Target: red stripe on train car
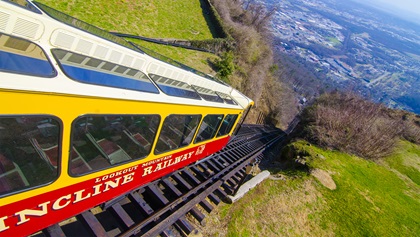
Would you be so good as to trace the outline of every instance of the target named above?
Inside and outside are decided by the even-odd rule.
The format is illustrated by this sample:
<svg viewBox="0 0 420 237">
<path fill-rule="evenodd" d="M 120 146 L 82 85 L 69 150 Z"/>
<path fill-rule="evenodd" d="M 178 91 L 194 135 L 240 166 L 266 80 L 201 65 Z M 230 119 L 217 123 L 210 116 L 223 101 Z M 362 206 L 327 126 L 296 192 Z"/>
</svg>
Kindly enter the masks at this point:
<svg viewBox="0 0 420 237">
<path fill-rule="evenodd" d="M 63 188 L 32 197 L 0 207 L 0 236 L 25 236 L 31 234 L 58 222 L 62 221 L 75 215 L 132 190 L 151 181 L 170 173 L 220 150 L 227 144 L 229 137 L 228 137 L 200 145 L 183 151 L 168 155 L 159 158 L 142 164 L 134 165 L 130 167 Z"/>
</svg>

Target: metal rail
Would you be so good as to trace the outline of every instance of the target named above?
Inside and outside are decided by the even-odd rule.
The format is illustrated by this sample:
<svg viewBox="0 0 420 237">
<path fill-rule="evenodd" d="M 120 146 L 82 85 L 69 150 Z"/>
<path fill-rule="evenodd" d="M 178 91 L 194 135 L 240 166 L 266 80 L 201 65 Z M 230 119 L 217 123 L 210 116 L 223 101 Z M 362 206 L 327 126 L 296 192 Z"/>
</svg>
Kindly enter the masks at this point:
<svg viewBox="0 0 420 237">
<path fill-rule="evenodd" d="M 286 134 L 279 129 L 255 125 L 244 125 L 238 135 L 232 139 L 224 149 L 202 160 L 162 178 L 143 186 L 127 195 L 117 198 L 67 220 L 49 227 L 34 235 L 37 236 L 160 236 L 187 236 L 195 230 L 190 218 L 193 218 L 203 225 L 205 216 L 204 212 L 210 213 L 216 205 L 220 203 L 228 194 L 232 194 L 245 175 L 245 167 L 250 163 L 258 159 L 263 159 L 265 150 L 281 140 Z"/>
</svg>

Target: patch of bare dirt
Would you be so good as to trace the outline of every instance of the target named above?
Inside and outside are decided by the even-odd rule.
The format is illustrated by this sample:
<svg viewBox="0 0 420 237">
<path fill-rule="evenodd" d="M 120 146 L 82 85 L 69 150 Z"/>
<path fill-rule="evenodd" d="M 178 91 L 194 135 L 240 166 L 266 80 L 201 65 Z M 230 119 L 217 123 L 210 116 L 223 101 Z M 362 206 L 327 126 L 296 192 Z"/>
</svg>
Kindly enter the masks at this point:
<svg viewBox="0 0 420 237">
<path fill-rule="evenodd" d="M 330 174 L 327 171 L 319 169 L 314 169 L 310 172 L 312 176 L 313 176 L 324 186 L 331 190 L 335 190 L 336 189 L 336 185 Z"/>
</svg>

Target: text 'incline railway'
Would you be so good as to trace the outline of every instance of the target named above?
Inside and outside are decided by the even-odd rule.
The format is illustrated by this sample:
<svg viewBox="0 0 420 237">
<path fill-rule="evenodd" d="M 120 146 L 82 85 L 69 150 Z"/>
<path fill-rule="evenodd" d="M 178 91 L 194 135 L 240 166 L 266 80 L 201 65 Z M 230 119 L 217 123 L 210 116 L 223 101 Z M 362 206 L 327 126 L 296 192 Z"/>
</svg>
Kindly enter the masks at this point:
<svg viewBox="0 0 420 237">
<path fill-rule="evenodd" d="M 28 1 L 15 2 L 2 0 L 0 4 L 0 98 L 3 102 L 0 108 L 0 236 L 25 236 L 81 213 L 199 160 L 222 149 L 241 125 L 253 101 L 229 86 L 201 76 L 150 57 L 122 39 L 39 3 Z"/>
<path fill-rule="evenodd" d="M 256 125 L 244 125 L 239 133 L 225 148 L 211 156 L 196 163 L 185 167 L 173 173 L 155 181 L 147 184 L 129 193 L 75 217 L 50 227 L 35 235 L 34 237 L 57 236 L 72 236 L 77 235 L 88 236 L 187 236 L 198 228 L 197 223 L 204 224 L 206 213 L 210 213 L 216 205 L 234 192 L 246 176 L 246 165 L 254 164 L 265 158 L 265 154 L 270 152 L 275 145 L 284 140 L 285 133 L 278 129 Z"/>
</svg>

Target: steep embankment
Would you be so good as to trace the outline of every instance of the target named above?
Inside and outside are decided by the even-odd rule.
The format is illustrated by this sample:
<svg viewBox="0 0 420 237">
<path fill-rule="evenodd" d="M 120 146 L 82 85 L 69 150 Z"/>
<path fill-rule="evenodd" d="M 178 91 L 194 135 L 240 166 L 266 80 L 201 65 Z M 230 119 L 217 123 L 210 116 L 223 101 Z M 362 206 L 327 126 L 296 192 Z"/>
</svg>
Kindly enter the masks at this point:
<svg viewBox="0 0 420 237">
<path fill-rule="evenodd" d="M 420 147 L 407 142 L 400 142 L 396 152 L 379 163 L 335 151 L 329 151 L 323 150 L 304 141 L 300 141 L 290 145 L 288 151 L 271 164 L 270 170 L 280 179 L 266 181 L 248 194 L 241 200 L 233 205 L 222 204 L 207 220 L 207 226 L 203 228 L 204 236 L 379 236 L 417 236 L 420 232 L 420 186 L 419 182 L 420 172 Z M 275 169 L 287 159 L 293 162 L 299 156 L 300 163 L 292 170 L 279 172 Z M 314 177 L 310 171 L 315 169 L 324 171 L 323 181 Z M 336 187 L 335 189 L 323 185 L 328 177 L 332 178 Z"/>
<path fill-rule="evenodd" d="M 211 39 L 213 35 L 203 12 L 199 1 L 160 1 L 152 0 L 130 1 L 107 1 L 105 0 L 69 1 L 38 0 L 40 2 L 88 23 L 108 31 L 124 33 L 154 38 L 188 39 L 189 40 L 202 40 Z M 216 55 L 197 51 L 139 41 L 135 42 L 168 57 L 181 62 L 202 72 L 214 75 L 216 73 L 208 63 L 218 58 Z"/>
<path fill-rule="evenodd" d="M 232 206 L 223 205 L 211 220 L 217 228 L 205 228 L 205 235 L 216 234 L 219 230 L 226 236 L 354 236 L 416 236 L 420 234 L 420 143 L 418 139 L 420 132 L 419 116 L 403 111 L 391 110 L 381 105 L 372 103 L 352 94 L 331 93 L 322 95 L 312 106 L 306 108 L 302 114 L 301 122 L 291 136 L 304 138 L 323 147 L 318 147 L 304 140 L 299 140 L 288 145 L 282 149 L 281 154 L 272 154 L 272 161 L 264 163 L 262 169 L 268 169 L 276 179 L 264 183 L 239 202 Z"/>
<path fill-rule="evenodd" d="M 261 114 L 263 119 L 260 122 L 272 124 L 280 127 L 286 129 L 289 123 L 298 112 L 296 97 L 290 87 L 283 84 L 278 79 L 282 74 L 280 67 L 274 62 L 271 42 L 270 41 L 271 36 L 267 28 L 270 22 L 270 18 L 275 9 L 266 10 L 261 3 L 251 1 L 243 5 L 241 1 L 232 1 L 210 0 L 222 20 L 225 29 L 233 38 L 235 43 L 233 51 L 234 55 L 235 68 L 234 72 L 230 78 L 232 85 L 254 100 L 257 103 L 248 118 L 248 122 L 256 122 Z"/>
</svg>

